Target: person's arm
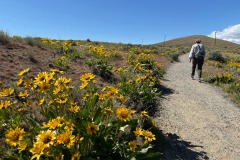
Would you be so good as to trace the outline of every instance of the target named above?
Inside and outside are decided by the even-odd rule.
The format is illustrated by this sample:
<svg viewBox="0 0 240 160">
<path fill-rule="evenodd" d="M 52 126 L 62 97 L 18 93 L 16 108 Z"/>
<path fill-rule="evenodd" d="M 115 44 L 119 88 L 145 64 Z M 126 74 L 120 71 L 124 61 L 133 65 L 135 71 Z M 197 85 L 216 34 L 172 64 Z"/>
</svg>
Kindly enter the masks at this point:
<svg viewBox="0 0 240 160">
<path fill-rule="evenodd" d="M 193 45 L 192 47 L 189 54 L 189 62 L 191 62 L 191 60 L 193 57 Z"/>
</svg>

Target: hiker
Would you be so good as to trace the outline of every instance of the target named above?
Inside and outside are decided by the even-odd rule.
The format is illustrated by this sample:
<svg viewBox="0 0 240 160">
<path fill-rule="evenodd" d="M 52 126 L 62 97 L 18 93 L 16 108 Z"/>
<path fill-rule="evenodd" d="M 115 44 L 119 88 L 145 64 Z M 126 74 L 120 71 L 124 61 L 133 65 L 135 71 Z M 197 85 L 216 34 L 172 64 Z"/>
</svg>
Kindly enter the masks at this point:
<svg viewBox="0 0 240 160">
<path fill-rule="evenodd" d="M 195 70 L 197 65 L 198 73 L 198 81 L 201 82 L 202 72 L 202 67 L 204 62 L 205 54 L 205 49 L 203 44 L 201 44 L 201 39 L 196 39 L 195 41 L 196 43 L 192 45 L 192 47 L 189 54 L 189 62 L 191 63 L 192 60 L 192 66 L 191 79 L 194 80 Z"/>
</svg>

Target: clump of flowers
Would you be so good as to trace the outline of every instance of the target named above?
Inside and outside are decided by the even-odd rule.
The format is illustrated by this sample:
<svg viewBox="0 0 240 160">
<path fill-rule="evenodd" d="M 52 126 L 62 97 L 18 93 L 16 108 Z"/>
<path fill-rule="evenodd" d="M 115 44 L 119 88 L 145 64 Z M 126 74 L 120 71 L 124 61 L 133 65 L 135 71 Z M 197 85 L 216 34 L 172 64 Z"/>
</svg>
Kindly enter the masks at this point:
<svg viewBox="0 0 240 160">
<path fill-rule="evenodd" d="M 86 73 L 82 75 L 78 86 L 71 86 L 71 79 L 63 76 L 63 71 L 56 70 L 52 70 L 48 72 L 40 72 L 33 78 L 29 76 L 29 68 L 18 73 L 19 79 L 16 83 L 15 88 L 1 88 L 0 93 L 0 112 L 6 115 L 1 121 L 1 130 L 4 130 L 4 139 L 9 148 L 8 152 L 4 153 L 4 158 L 19 159 L 19 158 L 26 159 L 82 159 L 106 159 L 110 157 L 128 159 L 130 159 L 138 156 L 147 157 L 148 151 L 152 146 L 152 142 L 157 140 L 151 129 L 155 127 L 153 123 L 149 126 L 143 129 L 145 121 L 150 121 L 151 119 L 146 111 L 140 113 L 140 114 L 124 105 L 125 98 L 123 92 L 116 86 L 108 85 L 101 88 L 96 85 L 95 75 L 91 73 Z M 157 158 L 160 154 L 154 154 Z M 78 93 L 77 97 L 74 93 Z M 8 125 L 2 125 L 3 123 Z"/>
</svg>

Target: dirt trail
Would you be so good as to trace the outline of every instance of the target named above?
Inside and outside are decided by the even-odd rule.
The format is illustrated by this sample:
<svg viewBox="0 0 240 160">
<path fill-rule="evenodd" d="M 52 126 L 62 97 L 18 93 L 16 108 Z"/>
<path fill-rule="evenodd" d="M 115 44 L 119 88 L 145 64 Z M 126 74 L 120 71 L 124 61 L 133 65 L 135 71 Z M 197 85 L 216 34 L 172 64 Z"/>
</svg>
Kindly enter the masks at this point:
<svg viewBox="0 0 240 160">
<path fill-rule="evenodd" d="M 225 93 L 220 89 L 205 82 L 200 83 L 196 80 L 191 80 L 190 77 L 191 65 L 188 60 L 188 55 L 186 54 L 180 57 L 180 62 L 172 64 L 164 77 L 163 83 L 166 88 L 161 103 L 161 110 L 158 117 L 155 118 L 160 128 L 167 137 L 168 141 L 167 150 L 165 154 L 165 159 L 169 160 L 176 159 L 199 159 L 222 160 L 240 160 L 240 109 L 235 106 L 229 99 L 226 93 Z"/>
</svg>

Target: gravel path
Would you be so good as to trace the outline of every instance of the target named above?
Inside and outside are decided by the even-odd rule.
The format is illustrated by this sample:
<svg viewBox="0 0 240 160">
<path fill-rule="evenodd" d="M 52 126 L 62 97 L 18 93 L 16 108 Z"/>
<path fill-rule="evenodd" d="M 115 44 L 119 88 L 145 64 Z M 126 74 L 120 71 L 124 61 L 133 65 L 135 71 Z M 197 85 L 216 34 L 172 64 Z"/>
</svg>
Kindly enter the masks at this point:
<svg viewBox="0 0 240 160">
<path fill-rule="evenodd" d="M 191 65 L 188 60 L 188 54 L 180 56 L 180 62 L 172 64 L 165 75 L 163 83 L 166 88 L 161 103 L 161 109 L 159 115 L 155 118 L 160 128 L 167 137 L 167 150 L 165 154 L 164 159 L 170 160 L 175 159 L 199 159 L 222 160 L 240 160 L 240 109 L 235 106 L 229 99 L 226 93 L 225 93 L 220 89 L 205 82 L 200 83 L 196 80 L 191 80 L 190 77 Z"/>
</svg>

